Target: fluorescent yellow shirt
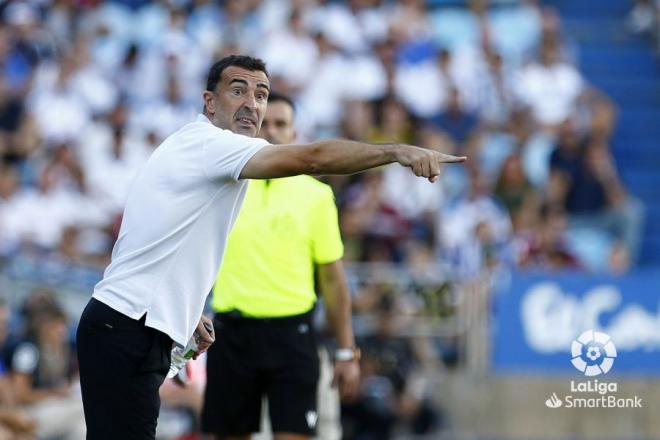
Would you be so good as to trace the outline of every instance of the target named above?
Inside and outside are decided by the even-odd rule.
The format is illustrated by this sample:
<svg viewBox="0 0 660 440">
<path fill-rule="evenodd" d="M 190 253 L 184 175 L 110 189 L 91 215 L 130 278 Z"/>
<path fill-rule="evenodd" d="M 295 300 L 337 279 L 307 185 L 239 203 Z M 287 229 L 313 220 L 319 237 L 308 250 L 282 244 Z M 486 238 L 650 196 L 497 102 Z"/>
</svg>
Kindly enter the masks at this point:
<svg viewBox="0 0 660 440">
<path fill-rule="evenodd" d="M 240 310 L 244 315 L 258 318 L 290 316 L 305 313 L 312 308 L 316 299 L 314 288 L 314 265 L 330 263 L 341 259 L 343 251 L 333 193 L 330 187 L 309 176 L 297 176 L 281 179 L 250 181 L 243 205 L 228 240 L 223 262 L 217 277 L 213 292 L 212 307 L 217 312 Z"/>
</svg>

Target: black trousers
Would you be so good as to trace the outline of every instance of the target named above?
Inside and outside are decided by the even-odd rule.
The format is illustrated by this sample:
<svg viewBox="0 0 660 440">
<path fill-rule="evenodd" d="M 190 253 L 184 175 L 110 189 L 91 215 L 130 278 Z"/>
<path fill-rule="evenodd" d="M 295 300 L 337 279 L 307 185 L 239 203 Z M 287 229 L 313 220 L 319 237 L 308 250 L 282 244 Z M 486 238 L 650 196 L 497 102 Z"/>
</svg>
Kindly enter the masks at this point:
<svg viewBox="0 0 660 440">
<path fill-rule="evenodd" d="M 312 312 L 295 316 L 265 319 L 245 318 L 234 312 L 216 314 L 214 321 L 216 341 L 208 350 L 207 365 L 207 380 L 202 418 L 202 431 L 223 437 L 245 435 L 260 430 L 262 396 L 267 396 L 272 430 L 276 433 L 288 432 L 309 436 L 314 436 L 317 422 L 317 388 L 319 377 L 319 364 L 317 339 L 312 324 Z"/>
<path fill-rule="evenodd" d="M 172 341 L 166 334 L 144 325 L 146 315 L 139 320 L 132 319 L 92 298 L 82 313 L 77 333 L 77 346 L 82 393 L 88 440 L 154 439 L 160 405 L 159 388 L 163 382 L 169 369 Z"/>
</svg>

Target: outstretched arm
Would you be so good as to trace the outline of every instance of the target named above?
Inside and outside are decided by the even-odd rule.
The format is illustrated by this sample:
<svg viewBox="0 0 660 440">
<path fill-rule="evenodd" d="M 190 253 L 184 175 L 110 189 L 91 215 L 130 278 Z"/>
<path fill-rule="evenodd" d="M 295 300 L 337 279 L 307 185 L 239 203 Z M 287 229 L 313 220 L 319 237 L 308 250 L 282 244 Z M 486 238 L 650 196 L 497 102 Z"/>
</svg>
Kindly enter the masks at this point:
<svg viewBox="0 0 660 440">
<path fill-rule="evenodd" d="M 395 162 L 410 168 L 418 176 L 425 177 L 434 182 L 440 171 L 440 164 L 464 162 L 467 158 L 448 155 L 431 150 L 408 145 L 396 144 L 370 144 L 340 139 L 336 140 L 326 140 L 307 144 L 293 145 L 270 145 L 263 148 L 248 161 L 240 174 L 240 178 L 261 179 L 284 177 L 301 174 L 319 175 L 324 174 L 351 174 L 382 165 Z"/>
</svg>

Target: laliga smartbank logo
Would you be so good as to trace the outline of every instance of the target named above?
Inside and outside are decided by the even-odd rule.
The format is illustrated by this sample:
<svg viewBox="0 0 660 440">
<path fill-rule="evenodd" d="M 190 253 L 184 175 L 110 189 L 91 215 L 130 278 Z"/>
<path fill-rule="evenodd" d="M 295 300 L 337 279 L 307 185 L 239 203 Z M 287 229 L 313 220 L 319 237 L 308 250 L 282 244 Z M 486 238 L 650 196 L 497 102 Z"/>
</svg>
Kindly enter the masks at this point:
<svg viewBox="0 0 660 440">
<path fill-rule="evenodd" d="M 571 346 L 572 358 L 571 362 L 576 369 L 582 372 L 586 376 L 596 376 L 608 373 L 612 367 L 614 360 L 617 356 L 617 352 L 614 344 L 611 340 L 610 336 L 604 333 L 590 330 L 581 334 L 580 337 L 573 341 Z"/>
<path fill-rule="evenodd" d="M 618 383 L 595 379 L 583 381 L 570 380 L 570 393 L 560 398 L 555 391 L 545 402 L 546 407 L 554 409 L 562 407 L 567 408 L 639 408 L 643 406 L 642 399 L 637 396 L 629 397 L 617 397 Z M 588 330 L 572 342 L 571 349 L 571 364 L 586 377 L 592 377 L 607 374 L 611 369 L 617 356 L 615 344 L 606 333 Z"/>
</svg>

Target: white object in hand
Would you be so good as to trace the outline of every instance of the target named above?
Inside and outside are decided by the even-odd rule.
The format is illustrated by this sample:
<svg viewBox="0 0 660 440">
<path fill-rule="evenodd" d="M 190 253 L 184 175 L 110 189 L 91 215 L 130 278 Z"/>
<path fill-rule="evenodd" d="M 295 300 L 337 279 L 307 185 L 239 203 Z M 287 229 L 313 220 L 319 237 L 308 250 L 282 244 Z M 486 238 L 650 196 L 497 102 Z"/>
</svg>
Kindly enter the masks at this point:
<svg viewBox="0 0 660 440">
<path fill-rule="evenodd" d="M 171 354 L 171 362 L 167 378 L 174 378 L 185 365 L 196 353 L 198 349 L 197 339 L 198 337 L 197 333 L 195 332 L 185 347 L 180 346 L 178 345 L 173 348 Z"/>
</svg>

